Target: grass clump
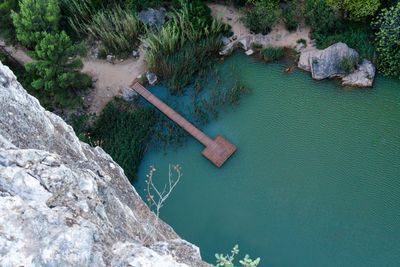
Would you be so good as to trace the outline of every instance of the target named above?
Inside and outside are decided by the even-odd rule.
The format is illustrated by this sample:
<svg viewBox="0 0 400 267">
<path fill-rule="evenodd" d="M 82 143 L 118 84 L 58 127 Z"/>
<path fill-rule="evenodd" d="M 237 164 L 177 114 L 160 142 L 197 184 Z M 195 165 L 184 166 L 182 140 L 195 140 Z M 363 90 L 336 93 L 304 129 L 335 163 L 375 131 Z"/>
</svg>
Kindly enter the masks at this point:
<svg viewBox="0 0 400 267">
<path fill-rule="evenodd" d="M 221 38 L 221 33 L 227 30 L 227 26 L 221 22 L 211 18 L 208 20 L 201 17 L 193 16 L 193 10 L 198 9 L 193 4 L 186 1 L 181 1 L 181 8 L 172 12 L 170 20 L 160 29 L 156 31 L 149 32 L 143 42 L 147 48 L 146 61 L 150 69 L 163 79 L 167 80 L 167 84 L 170 88 L 172 93 L 181 93 L 184 86 L 188 84 L 195 73 L 206 66 L 210 63 L 210 57 L 218 52 L 222 45 Z"/>
<path fill-rule="evenodd" d="M 69 12 L 69 22 L 73 30 L 80 35 L 86 35 L 91 37 L 95 40 L 101 41 L 107 53 L 111 53 L 119 55 L 129 54 L 134 47 L 139 44 L 139 36 L 143 29 L 136 15 L 132 12 L 125 9 L 118 5 L 113 5 L 106 9 L 99 9 L 94 7 L 91 1 L 87 0 L 72 0 L 64 4 Z"/>
<path fill-rule="evenodd" d="M 263 58 L 266 62 L 270 62 L 277 61 L 283 58 L 284 56 L 284 48 L 280 47 L 268 47 L 264 49 L 263 49 L 261 53 Z"/>
<path fill-rule="evenodd" d="M 358 61 L 358 59 L 354 57 L 343 57 L 339 63 L 339 67 L 347 74 L 348 74 L 354 71 L 357 65 Z"/>
</svg>

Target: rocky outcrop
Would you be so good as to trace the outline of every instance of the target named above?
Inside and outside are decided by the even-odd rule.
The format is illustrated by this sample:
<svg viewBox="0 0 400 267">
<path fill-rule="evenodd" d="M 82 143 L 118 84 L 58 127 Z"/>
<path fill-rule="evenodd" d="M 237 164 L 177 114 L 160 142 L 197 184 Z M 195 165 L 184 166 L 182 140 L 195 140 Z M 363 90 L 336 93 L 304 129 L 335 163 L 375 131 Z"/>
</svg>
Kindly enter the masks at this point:
<svg viewBox="0 0 400 267">
<path fill-rule="evenodd" d="M 303 50 L 300 55 L 298 66 L 301 69 L 311 72 L 313 79 L 319 80 L 337 77 L 343 78 L 343 84 L 350 86 L 357 86 L 359 87 L 372 86 L 375 74 L 375 69 L 371 62 L 367 61 L 363 61 L 361 65 L 357 65 L 354 71 L 350 75 L 341 66 L 342 60 L 346 58 L 359 62 L 359 54 L 354 49 L 350 48 L 345 44 L 341 42 L 334 44 L 323 50 L 319 50 L 314 48 Z"/>
<path fill-rule="evenodd" d="M 0 63 L 0 266 L 8 267 L 15 266 L 201 266 L 208 266 L 200 258 L 199 248 L 179 238 L 170 226 L 157 219 L 144 203 L 129 182 L 123 171 L 114 160 L 99 147 L 94 148 L 79 141 L 72 128 L 59 117 L 43 109 L 35 98 L 27 94 L 11 71 Z"/>
<path fill-rule="evenodd" d="M 371 87 L 373 84 L 374 79 L 376 71 L 376 69 L 374 65 L 368 60 L 364 59 L 363 61 L 354 72 L 342 78 L 342 85 L 346 86 L 361 87 Z"/>
</svg>

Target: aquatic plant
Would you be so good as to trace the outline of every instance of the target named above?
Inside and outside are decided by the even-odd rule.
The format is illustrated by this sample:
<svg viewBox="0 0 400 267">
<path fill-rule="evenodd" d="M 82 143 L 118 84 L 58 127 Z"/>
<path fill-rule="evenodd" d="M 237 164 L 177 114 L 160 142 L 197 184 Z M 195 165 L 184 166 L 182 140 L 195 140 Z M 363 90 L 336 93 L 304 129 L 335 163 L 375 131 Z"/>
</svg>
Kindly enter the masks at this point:
<svg viewBox="0 0 400 267">
<path fill-rule="evenodd" d="M 235 245 L 231 251 L 231 253 L 225 255 L 216 253 L 215 255 L 217 264 L 216 263 L 215 267 L 234 267 L 235 258 L 239 253 L 239 246 Z M 240 265 L 243 267 L 257 267 L 259 264 L 261 260 L 259 257 L 254 260 L 253 261 L 247 253 L 244 258 L 241 260 L 239 260 Z"/>
<path fill-rule="evenodd" d="M 209 56 L 219 51 L 222 44 L 220 32 L 227 31 L 227 26 L 221 22 L 214 19 L 206 20 L 193 18 L 192 13 L 193 6 L 186 1 L 181 1 L 181 8 L 173 11 L 170 15 L 170 19 L 162 28 L 155 31 L 149 31 L 146 37 L 141 39 L 147 49 L 145 59 L 150 69 L 160 76 L 163 79 L 168 80 L 168 85 L 173 93 L 180 93 L 182 88 L 189 83 L 195 73 L 209 63 Z"/>
<path fill-rule="evenodd" d="M 264 49 L 261 52 L 263 58 L 266 62 L 270 62 L 280 60 L 284 55 L 284 48 L 278 47 L 268 47 Z"/>
</svg>

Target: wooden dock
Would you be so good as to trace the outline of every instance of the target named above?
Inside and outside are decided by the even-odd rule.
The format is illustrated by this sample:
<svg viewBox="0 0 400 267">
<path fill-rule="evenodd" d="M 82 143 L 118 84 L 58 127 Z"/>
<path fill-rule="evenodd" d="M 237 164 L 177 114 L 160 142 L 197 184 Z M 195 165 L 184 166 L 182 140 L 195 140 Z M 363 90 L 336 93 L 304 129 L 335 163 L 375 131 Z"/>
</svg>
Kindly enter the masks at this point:
<svg viewBox="0 0 400 267">
<path fill-rule="evenodd" d="M 179 114 L 150 92 L 139 83 L 135 82 L 132 87 L 135 91 L 158 109 L 190 134 L 201 143 L 206 147 L 202 152 L 202 155 L 208 159 L 214 164 L 218 167 L 221 167 L 226 160 L 236 151 L 236 147 L 223 137 L 219 135 L 213 140 L 208 136 L 201 131 Z"/>
</svg>

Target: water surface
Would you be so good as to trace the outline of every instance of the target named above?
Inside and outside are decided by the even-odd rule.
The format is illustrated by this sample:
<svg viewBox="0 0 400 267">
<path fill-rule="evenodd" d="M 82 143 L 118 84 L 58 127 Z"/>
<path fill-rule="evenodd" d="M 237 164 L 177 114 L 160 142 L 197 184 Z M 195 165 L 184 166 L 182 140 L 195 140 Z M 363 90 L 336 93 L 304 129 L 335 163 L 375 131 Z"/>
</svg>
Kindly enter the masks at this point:
<svg viewBox="0 0 400 267">
<path fill-rule="evenodd" d="M 222 134 L 238 147 L 237 153 L 219 170 L 201 156 L 202 145 L 191 139 L 181 148 L 169 148 L 166 152 L 154 150 L 147 153 L 141 165 L 138 180 L 135 185 L 143 196 L 144 178 L 149 165 L 155 165 L 158 171 L 155 179 L 161 183 L 166 182 L 168 163 L 178 163 L 183 167 L 184 176 L 161 212 L 161 217 L 173 227 L 179 235 L 200 247 L 204 259 L 213 263 L 215 252 L 228 252 L 233 245 L 238 243 L 242 251 L 262 258 L 262 266 L 400 266 L 400 81 L 378 77 L 373 89 L 344 90 L 334 81 L 313 81 L 308 73 L 296 71 L 291 74 L 283 74 L 284 65 L 262 63 L 238 53 L 219 66 L 222 74 L 236 66 L 236 77 L 244 84 L 253 89 L 253 93 L 243 98 L 238 108 L 220 115 L 218 119 L 202 129 L 211 136 Z"/>
</svg>

